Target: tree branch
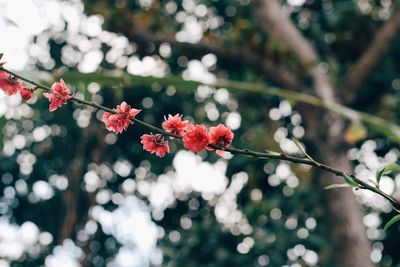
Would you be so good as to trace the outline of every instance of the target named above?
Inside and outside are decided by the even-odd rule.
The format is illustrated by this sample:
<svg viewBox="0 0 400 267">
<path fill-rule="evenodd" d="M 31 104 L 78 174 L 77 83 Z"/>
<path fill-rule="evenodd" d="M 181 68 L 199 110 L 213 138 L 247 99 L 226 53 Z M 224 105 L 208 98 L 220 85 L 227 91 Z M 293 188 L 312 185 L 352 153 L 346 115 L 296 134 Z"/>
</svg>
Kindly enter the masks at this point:
<svg viewBox="0 0 400 267">
<path fill-rule="evenodd" d="M 214 83 L 206 83 L 195 81 L 185 80 L 178 76 L 155 77 L 149 76 L 145 77 L 131 74 L 124 72 L 108 72 L 104 71 L 99 73 L 91 73 L 85 74 L 74 72 L 66 72 L 61 75 L 71 83 L 78 82 L 84 82 L 88 84 L 94 79 L 104 85 L 112 86 L 116 84 L 123 84 L 127 86 L 149 86 L 155 82 L 162 85 L 167 86 L 171 84 L 175 85 L 177 90 L 181 92 L 191 92 L 201 85 L 206 85 L 217 88 L 226 88 L 232 92 L 243 93 L 253 93 L 278 96 L 287 99 L 324 109 L 335 113 L 351 121 L 361 122 L 375 132 L 381 134 L 400 146 L 400 127 L 394 123 L 385 119 L 341 105 L 340 104 L 322 100 L 320 98 L 304 93 L 256 83 L 247 83 L 229 80 L 219 80 Z"/>
<path fill-rule="evenodd" d="M 301 32 L 297 29 L 288 16 L 284 14 L 281 4 L 276 0 L 261 0 L 257 1 L 259 17 L 263 19 L 263 25 L 266 32 L 273 38 L 279 41 L 296 53 L 299 58 L 303 63 L 304 66 L 308 68 L 309 72 L 313 79 L 314 83 L 314 92 L 325 101 L 335 102 L 335 97 L 333 93 L 333 87 L 330 79 L 327 74 L 322 68 L 318 66 L 319 62 L 319 58 L 315 49 L 309 41 L 305 39 Z M 296 87 L 301 90 L 305 88 Z"/>
<path fill-rule="evenodd" d="M 348 103 L 355 103 L 362 93 L 362 85 L 366 82 L 369 75 L 378 65 L 383 57 L 390 49 L 400 30 L 400 10 L 396 10 L 393 15 L 377 32 L 373 41 L 365 51 L 364 53 L 353 67 L 349 71 L 346 76 L 342 85 L 342 88 L 344 92 L 345 101 Z"/>
<path fill-rule="evenodd" d="M 150 33 L 143 31 L 139 31 L 132 28 L 131 30 L 125 33 L 128 38 L 136 43 L 140 46 L 145 46 L 151 44 L 158 46 L 163 43 L 167 43 L 174 49 L 175 53 L 194 57 L 210 53 L 216 55 L 218 58 L 233 62 L 240 64 L 244 64 L 254 69 L 259 71 L 268 77 L 268 79 L 284 87 L 292 89 L 296 87 L 299 83 L 297 77 L 292 74 L 284 67 L 277 64 L 271 60 L 263 58 L 248 47 L 240 46 L 224 46 L 208 41 L 201 41 L 198 43 L 178 42 L 173 35 L 163 35 Z"/>
<path fill-rule="evenodd" d="M 371 191 L 387 199 L 396 209 L 400 209 L 400 201 L 382 191 L 377 187 L 372 186 L 358 178 L 353 174 L 348 174 L 345 172 L 321 163 L 315 161 L 308 158 L 301 158 L 285 154 L 286 153 L 270 152 L 259 152 L 247 149 L 242 149 L 231 147 L 222 147 L 210 144 L 209 147 L 215 149 L 222 150 L 232 153 L 230 154 L 243 155 L 263 159 L 274 159 L 288 161 L 293 163 L 309 165 L 344 178 L 351 177 L 357 184 L 359 189 L 363 189 Z M 162 129 L 135 118 L 133 118 L 131 122 L 135 122 L 152 131 L 181 140 L 183 138 L 178 135 L 166 132 Z M 94 102 L 83 100 L 76 97 L 72 97 L 71 100 L 81 104 L 93 107 L 97 109 L 116 114 L 116 110 L 105 107 Z M 37 88 L 46 91 L 51 91 L 51 88 L 42 85 L 1 67 L 0 69 L 20 79 L 33 85 Z"/>
</svg>

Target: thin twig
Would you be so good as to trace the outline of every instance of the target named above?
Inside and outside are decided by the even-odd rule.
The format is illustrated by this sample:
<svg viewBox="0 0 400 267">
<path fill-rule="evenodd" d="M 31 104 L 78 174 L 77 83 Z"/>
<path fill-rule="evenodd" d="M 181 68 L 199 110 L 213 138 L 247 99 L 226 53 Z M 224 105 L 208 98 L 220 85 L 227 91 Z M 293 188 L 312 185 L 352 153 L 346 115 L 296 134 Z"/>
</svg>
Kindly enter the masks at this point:
<svg viewBox="0 0 400 267">
<path fill-rule="evenodd" d="M 266 159 L 274 159 L 292 162 L 292 163 L 308 165 L 331 173 L 341 177 L 350 177 L 359 185 L 358 189 L 363 189 L 371 191 L 381 196 L 391 202 L 396 209 L 400 209 L 400 201 L 382 191 L 378 188 L 367 183 L 358 178 L 353 174 L 348 174 L 342 171 L 318 162 L 305 158 L 301 158 L 285 154 L 286 153 L 270 153 L 253 151 L 248 149 L 242 149 L 231 147 L 221 147 L 214 145 L 209 145 L 209 147 L 220 150 L 222 150 L 232 153 L 230 154 L 244 155 L 257 158 Z M 162 129 L 135 118 L 133 118 L 132 121 L 143 126 L 144 127 L 150 129 L 151 131 L 175 138 L 181 140 L 181 136 L 166 132 Z M 80 99 L 74 96 L 70 99 L 81 104 L 93 107 L 97 109 L 116 114 L 116 110 L 108 108 L 96 103 Z M 4 71 L 12 75 L 45 91 L 51 91 L 51 88 L 37 83 L 0 66 L 0 70 Z"/>
</svg>

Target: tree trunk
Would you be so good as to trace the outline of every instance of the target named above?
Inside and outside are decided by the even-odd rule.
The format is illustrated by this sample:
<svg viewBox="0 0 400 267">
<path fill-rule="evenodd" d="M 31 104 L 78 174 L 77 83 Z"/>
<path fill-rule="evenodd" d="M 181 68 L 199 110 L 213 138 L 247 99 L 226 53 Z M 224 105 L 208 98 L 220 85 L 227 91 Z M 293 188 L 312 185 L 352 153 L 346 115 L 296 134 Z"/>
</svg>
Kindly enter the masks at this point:
<svg viewBox="0 0 400 267">
<path fill-rule="evenodd" d="M 350 189 L 341 190 L 328 190 L 323 192 L 322 203 L 324 207 L 331 234 L 331 239 L 335 253 L 331 255 L 331 260 L 339 267 L 370 267 L 374 266 L 370 260 L 371 246 L 366 236 L 364 227 L 362 223 L 363 215 Z M 281 42 L 296 53 L 307 69 L 313 80 L 313 84 L 309 91 L 326 101 L 336 102 L 332 81 L 324 69 L 320 67 L 318 55 L 312 44 L 308 41 L 284 13 L 279 0 L 259 0 L 257 8 L 265 30 L 271 37 Z M 323 114 L 314 108 L 302 106 L 301 111 L 306 129 L 306 137 L 312 155 L 321 162 L 345 171 L 351 171 L 351 166 L 346 156 L 346 146 L 342 138 L 346 124 L 338 115 L 327 112 Z M 326 185 L 343 182 L 341 179 L 325 172 L 317 171 L 315 187 L 321 192 Z M 305 90 L 305 87 L 298 86 L 299 90 Z"/>
<path fill-rule="evenodd" d="M 363 214 L 350 188 L 345 188 L 329 190 L 324 190 L 325 187 L 331 184 L 343 183 L 343 179 L 326 172 L 317 169 L 314 174 L 314 185 L 321 194 L 322 197 L 321 202 L 325 210 L 325 214 L 329 227 L 333 251 L 329 259 L 335 266 L 342 267 L 370 267 L 374 266 L 370 260 L 371 248 L 365 233 L 365 228 L 362 222 Z M 351 173 L 352 167 L 346 156 L 347 147 L 342 139 L 342 135 L 345 125 L 340 118 L 329 115 L 323 115 L 314 108 L 302 107 L 302 113 L 306 129 L 306 141 L 310 154 L 321 162 L 338 169 Z"/>
</svg>

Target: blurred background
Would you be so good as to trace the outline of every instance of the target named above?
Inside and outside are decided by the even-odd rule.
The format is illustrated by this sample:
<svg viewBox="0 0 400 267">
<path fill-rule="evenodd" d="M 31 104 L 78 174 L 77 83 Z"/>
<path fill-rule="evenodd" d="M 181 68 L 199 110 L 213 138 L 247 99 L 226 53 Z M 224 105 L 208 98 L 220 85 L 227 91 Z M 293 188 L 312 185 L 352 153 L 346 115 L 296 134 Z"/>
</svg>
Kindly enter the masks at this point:
<svg viewBox="0 0 400 267">
<path fill-rule="evenodd" d="M 263 0 L 186 0 L 180 1 L 130 0 L 0 0 L 0 49 L 7 68 L 47 85 L 62 76 L 77 96 L 113 107 L 125 100 L 134 107 L 144 109 L 138 117 L 159 127 L 164 115 L 180 113 L 187 119 L 208 125 L 227 123 L 235 132 L 234 145 L 262 151 L 266 148 L 295 154 L 299 152 L 291 139 L 295 137 L 303 142 L 313 157 L 341 169 L 354 172 L 363 180 L 373 179 L 376 170 L 388 163 L 399 161 L 400 149 L 399 136 L 387 134 L 383 126 L 373 129 L 361 121 L 347 118 L 320 107 L 311 107 L 295 97 L 287 99 L 254 89 L 253 83 L 310 94 L 330 100 L 330 95 L 346 106 L 381 117 L 394 125 L 400 121 L 400 40 L 397 34 L 400 22 L 396 1 L 387 0 Z M 179 142 L 171 142 L 171 153 L 161 159 L 143 151 L 138 138 L 147 130 L 135 124 L 121 136 L 107 131 L 99 120 L 102 113 L 85 106 L 69 104 L 54 112 L 48 112 L 48 101 L 37 92 L 31 100 L 23 102 L 18 94 L 10 97 L 0 94 L 0 266 L 44 266 L 48 267 L 105 266 L 109 267 L 176 266 L 400 266 L 400 228 L 398 224 L 383 232 L 383 225 L 395 214 L 386 200 L 372 193 L 347 189 L 323 190 L 324 186 L 341 180 L 307 167 L 274 160 L 263 160 L 225 154 L 222 158 L 208 151 L 195 154 L 184 150 Z M 400 198 L 400 175 L 390 174 L 382 178 L 381 190 Z M 243 88 L 206 85 L 221 80 L 244 82 Z"/>
</svg>

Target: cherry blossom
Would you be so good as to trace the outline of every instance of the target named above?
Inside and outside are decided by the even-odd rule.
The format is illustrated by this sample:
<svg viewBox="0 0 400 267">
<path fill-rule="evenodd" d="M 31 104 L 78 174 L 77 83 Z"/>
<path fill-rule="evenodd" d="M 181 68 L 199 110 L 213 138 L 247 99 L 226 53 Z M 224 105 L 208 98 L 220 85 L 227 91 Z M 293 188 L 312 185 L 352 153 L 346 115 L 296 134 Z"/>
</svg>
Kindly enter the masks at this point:
<svg viewBox="0 0 400 267">
<path fill-rule="evenodd" d="M 18 78 L 7 73 L 8 72 L 2 71 L 0 69 L 0 88 L 8 95 L 12 95 L 16 93 L 22 89 L 22 86 Z"/>
<path fill-rule="evenodd" d="M 209 141 L 209 138 L 206 127 L 203 125 L 197 125 L 189 124 L 184 132 L 182 140 L 185 147 L 190 150 L 194 152 L 199 152 L 204 149 L 208 145 Z"/>
<path fill-rule="evenodd" d="M 234 135 L 231 129 L 222 124 L 217 125 L 219 126 L 214 127 L 210 127 L 209 141 L 210 143 L 209 144 L 221 147 L 229 147 L 231 144 L 234 137 Z M 224 151 L 222 150 L 218 150 L 215 152 L 219 155 L 222 155 Z"/>
<path fill-rule="evenodd" d="M 141 136 L 141 142 L 143 145 L 143 149 L 153 154 L 154 152 L 158 157 L 162 157 L 167 153 L 169 153 L 170 149 L 167 141 L 162 134 L 145 134 Z"/>
<path fill-rule="evenodd" d="M 185 129 L 189 123 L 187 120 L 182 121 L 182 115 L 178 114 L 177 114 L 173 116 L 170 114 L 169 113 L 168 118 L 164 117 L 165 121 L 162 124 L 163 129 L 167 132 L 181 136 L 183 135 Z"/>
<path fill-rule="evenodd" d="M 42 94 L 50 101 L 49 111 L 54 111 L 63 105 L 67 103 L 67 100 L 71 99 L 73 97 L 69 94 L 71 93 L 69 89 L 66 85 L 62 78 L 60 82 L 56 82 L 52 84 L 51 88 L 51 92 L 46 92 Z"/>
<path fill-rule="evenodd" d="M 134 109 L 124 101 L 119 105 L 117 106 L 116 111 L 118 113 L 114 114 L 109 112 L 105 112 L 101 119 L 105 124 L 107 130 L 112 131 L 118 134 L 123 132 L 127 130 L 128 126 L 134 122 L 130 121 L 142 110 L 138 109 Z"/>
</svg>

